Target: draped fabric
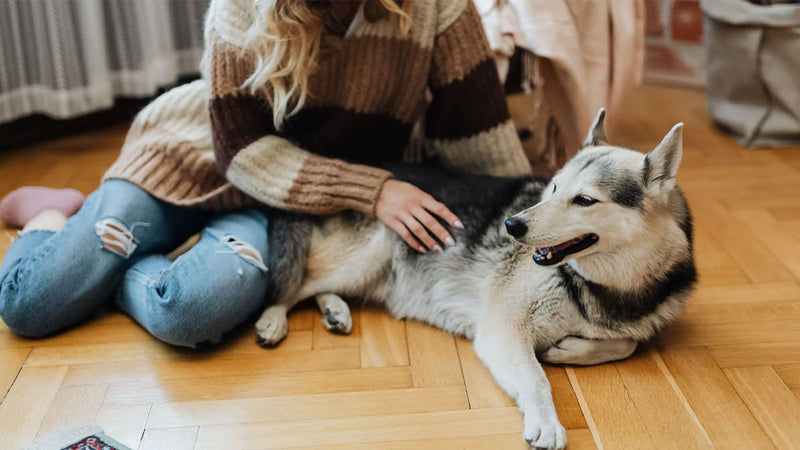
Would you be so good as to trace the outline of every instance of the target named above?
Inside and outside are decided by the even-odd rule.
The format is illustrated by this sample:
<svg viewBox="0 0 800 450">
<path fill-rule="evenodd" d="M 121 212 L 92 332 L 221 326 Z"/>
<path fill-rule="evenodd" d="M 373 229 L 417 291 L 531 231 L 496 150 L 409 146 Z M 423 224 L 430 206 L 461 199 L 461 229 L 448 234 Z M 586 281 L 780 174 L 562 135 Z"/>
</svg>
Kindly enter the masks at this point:
<svg viewBox="0 0 800 450">
<path fill-rule="evenodd" d="M 529 156 L 533 160 L 543 159 L 552 169 L 557 169 L 576 152 L 599 108 L 604 106 L 608 112 L 606 126 L 612 126 L 625 98 L 641 81 L 644 56 L 644 0 L 474 0 L 480 12 L 490 45 L 495 54 L 501 76 L 520 82 L 524 90 L 532 90 L 535 97 L 530 126 L 537 148 Z M 514 56 L 519 54 L 523 57 L 515 63 Z"/>
<path fill-rule="evenodd" d="M 116 96 L 145 97 L 153 95 L 158 87 L 174 83 L 181 76 L 197 73 L 203 45 L 203 17 L 209 0 L 2 0 L 0 4 L 0 124 L 34 113 L 42 113 L 55 118 L 69 118 L 111 107 Z"/>
</svg>

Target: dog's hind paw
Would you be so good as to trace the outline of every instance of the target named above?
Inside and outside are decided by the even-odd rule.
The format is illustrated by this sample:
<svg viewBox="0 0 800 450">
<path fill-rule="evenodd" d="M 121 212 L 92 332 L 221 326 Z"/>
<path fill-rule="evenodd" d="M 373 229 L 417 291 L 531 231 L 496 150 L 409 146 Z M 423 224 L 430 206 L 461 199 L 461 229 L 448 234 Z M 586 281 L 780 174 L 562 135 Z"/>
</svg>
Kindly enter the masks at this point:
<svg viewBox="0 0 800 450">
<path fill-rule="evenodd" d="M 255 324 L 258 344 L 263 347 L 272 347 L 278 344 L 288 334 L 288 322 L 286 316 L 285 309 L 277 307 L 269 307 L 262 315 Z"/>
<path fill-rule="evenodd" d="M 325 325 L 326 329 L 334 333 L 349 334 L 352 330 L 352 319 L 348 311 L 333 311 L 329 308 L 324 311 L 323 325 Z"/>
<path fill-rule="evenodd" d="M 343 334 L 349 334 L 352 330 L 352 319 L 348 305 L 342 298 L 334 294 L 322 294 L 316 297 L 316 299 L 323 316 L 322 322 L 326 329 L 334 333 Z"/>
<path fill-rule="evenodd" d="M 537 424 L 526 424 L 524 432 L 524 438 L 533 449 L 559 450 L 565 448 L 567 439 L 566 435 L 566 431 L 561 424 L 556 421 L 554 422 L 545 422 Z"/>
</svg>

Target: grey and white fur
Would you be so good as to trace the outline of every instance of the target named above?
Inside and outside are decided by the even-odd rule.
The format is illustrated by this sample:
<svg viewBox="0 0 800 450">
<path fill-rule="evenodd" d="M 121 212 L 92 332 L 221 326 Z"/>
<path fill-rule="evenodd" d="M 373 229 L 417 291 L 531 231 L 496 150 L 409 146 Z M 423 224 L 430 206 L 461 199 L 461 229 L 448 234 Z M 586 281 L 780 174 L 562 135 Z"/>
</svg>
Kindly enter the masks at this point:
<svg viewBox="0 0 800 450">
<path fill-rule="evenodd" d="M 603 128 L 604 110 L 600 111 L 578 155 L 549 181 L 533 176 L 513 179 L 476 176 L 455 176 L 424 168 L 396 168 L 395 177 L 415 184 L 449 207 L 466 224 L 466 229 L 450 229 L 457 244 L 441 252 L 417 253 L 380 221 L 349 211 L 325 217 L 279 214 L 270 223 L 271 304 L 255 325 L 260 344 L 267 346 L 277 345 L 287 334 L 287 313 L 299 300 L 315 297 L 327 328 L 334 332 L 350 333 L 352 326 L 348 305 L 341 297 L 370 300 L 386 307 L 393 316 L 420 321 L 473 340 L 476 352 L 502 388 L 515 399 L 524 415 L 523 437 L 535 448 L 563 448 L 567 435 L 557 417 L 548 381 L 539 361 L 586 365 L 622 359 L 679 314 L 696 281 L 690 211 L 675 178 L 682 154 L 682 124 L 676 125 L 656 148 L 647 154 L 609 145 Z"/>
</svg>

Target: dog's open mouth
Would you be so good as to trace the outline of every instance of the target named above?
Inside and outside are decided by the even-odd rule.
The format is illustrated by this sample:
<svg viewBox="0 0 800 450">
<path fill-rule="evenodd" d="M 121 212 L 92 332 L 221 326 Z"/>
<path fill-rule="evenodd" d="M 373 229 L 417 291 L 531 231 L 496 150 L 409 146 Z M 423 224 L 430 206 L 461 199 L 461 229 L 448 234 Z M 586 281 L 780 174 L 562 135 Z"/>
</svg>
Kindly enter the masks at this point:
<svg viewBox="0 0 800 450">
<path fill-rule="evenodd" d="M 581 251 L 588 248 L 593 245 L 598 241 L 598 236 L 592 232 L 562 243 L 555 246 L 538 248 L 534 252 L 533 259 L 536 264 L 543 266 L 548 266 L 556 264 L 560 262 L 567 256 Z"/>
</svg>

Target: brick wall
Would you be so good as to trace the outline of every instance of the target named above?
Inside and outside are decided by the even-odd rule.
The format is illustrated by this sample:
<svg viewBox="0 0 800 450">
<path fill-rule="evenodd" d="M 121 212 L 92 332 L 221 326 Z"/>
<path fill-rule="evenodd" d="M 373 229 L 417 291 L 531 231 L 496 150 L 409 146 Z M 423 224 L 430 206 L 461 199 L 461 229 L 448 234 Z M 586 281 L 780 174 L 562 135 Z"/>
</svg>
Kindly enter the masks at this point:
<svg viewBox="0 0 800 450">
<path fill-rule="evenodd" d="M 705 86 L 705 58 L 703 46 L 703 17 L 699 0 L 645 0 L 646 22 L 646 51 L 644 75 L 645 82 L 650 83 L 700 87 Z"/>
</svg>

